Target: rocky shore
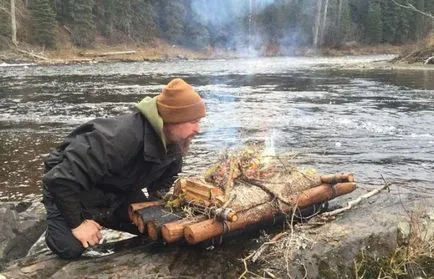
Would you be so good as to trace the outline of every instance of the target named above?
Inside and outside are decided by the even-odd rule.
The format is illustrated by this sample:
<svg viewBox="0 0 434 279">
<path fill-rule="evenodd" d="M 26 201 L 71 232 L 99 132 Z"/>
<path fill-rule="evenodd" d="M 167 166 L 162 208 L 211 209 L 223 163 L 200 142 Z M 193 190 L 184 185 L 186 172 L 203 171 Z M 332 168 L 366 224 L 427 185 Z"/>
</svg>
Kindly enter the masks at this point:
<svg viewBox="0 0 434 279">
<path fill-rule="evenodd" d="M 291 229 L 282 228 L 281 224 L 261 230 L 259 234 L 255 230 L 224 238 L 222 243 L 218 245 L 219 239 L 196 246 L 170 245 L 149 241 L 146 237 L 136 237 L 123 233 L 108 230 L 104 231 L 104 243 L 87 251 L 81 259 L 74 261 L 61 260 L 52 254 L 44 245 L 43 234 L 45 227 L 45 214 L 41 203 L 37 201 L 33 202 L 4 203 L 0 205 L 1 222 L 0 239 L 0 257 L 2 262 L 0 278 L 237 278 L 241 275 L 245 278 L 363 278 L 376 278 L 382 269 L 385 276 L 392 258 L 405 246 L 408 252 L 419 248 L 418 254 L 407 254 L 407 258 L 400 259 L 407 273 L 399 278 L 432 278 L 434 274 L 434 260 L 432 243 L 434 243 L 434 198 L 424 198 L 396 197 L 396 190 L 392 187 L 390 193 L 384 191 L 332 219 L 326 219 L 320 215 L 304 223 L 299 223 Z M 331 208 L 339 206 L 367 192 L 359 188 L 346 199 L 336 199 L 331 204 Z"/>
</svg>

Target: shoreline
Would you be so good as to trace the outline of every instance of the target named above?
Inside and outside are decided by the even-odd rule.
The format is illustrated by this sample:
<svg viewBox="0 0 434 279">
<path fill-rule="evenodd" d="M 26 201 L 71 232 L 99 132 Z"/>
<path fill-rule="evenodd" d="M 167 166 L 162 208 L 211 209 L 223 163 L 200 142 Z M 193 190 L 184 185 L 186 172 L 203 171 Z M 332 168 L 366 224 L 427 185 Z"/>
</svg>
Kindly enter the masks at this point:
<svg viewBox="0 0 434 279">
<path fill-rule="evenodd" d="M 247 52 L 236 52 L 228 50 L 208 48 L 201 50 L 195 50 L 183 48 L 176 45 L 171 45 L 165 42 L 159 41 L 147 46 L 141 46 L 128 44 L 113 46 L 108 46 L 104 44 L 99 44 L 92 48 L 81 49 L 69 44 L 65 44 L 59 45 L 58 49 L 48 50 L 30 45 L 24 44 L 4 50 L 0 50 L 0 66 L 61 65 L 131 62 L 158 62 L 192 60 L 243 59 L 277 57 L 318 57 L 322 58 L 349 57 L 393 55 L 397 56 L 406 49 L 411 48 L 417 48 L 416 46 L 368 45 L 360 45 L 335 49 L 316 49 L 304 47 L 292 47 L 285 50 L 285 54 L 276 53 L 272 53 L 261 55 L 260 51 L 253 50 L 253 53 Z M 344 69 L 367 69 L 376 68 L 389 70 L 390 69 L 431 69 L 432 67 L 419 63 L 409 64 L 404 62 L 378 61 L 373 63 L 363 64 L 356 66 L 352 64 L 344 65 Z"/>
<path fill-rule="evenodd" d="M 158 55 L 148 56 L 142 51 L 138 51 L 134 54 L 122 54 L 110 56 L 99 56 L 99 52 L 95 52 L 95 56 L 90 58 L 77 56 L 69 57 L 57 57 L 52 55 L 47 56 L 47 60 L 26 57 L 8 54 L 12 51 L 0 51 L 0 67 L 46 66 L 76 65 L 83 64 L 116 63 L 124 62 L 124 63 L 147 62 L 151 63 L 158 62 L 205 60 L 218 60 L 223 59 L 227 60 L 240 59 L 262 58 L 281 57 L 296 57 L 327 58 L 350 57 L 394 55 L 398 56 L 398 54 L 382 53 L 368 53 L 354 54 L 342 53 L 338 55 L 328 55 L 316 54 L 314 55 L 310 52 L 305 52 L 295 55 L 257 56 L 238 55 L 231 53 L 210 55 L 202 53 L 191 53 L 164 55 Z M 335 70 L 364 71 L 375 70 L 398 71 L 406 70 L 421 71 L 430 71 L 434 70 L 434 64 L 410 63 L 400 61 L 396 62 L 389 60 L 373 61 L 359 64 L 347 63 L 330 67 Z"/>
</svg>

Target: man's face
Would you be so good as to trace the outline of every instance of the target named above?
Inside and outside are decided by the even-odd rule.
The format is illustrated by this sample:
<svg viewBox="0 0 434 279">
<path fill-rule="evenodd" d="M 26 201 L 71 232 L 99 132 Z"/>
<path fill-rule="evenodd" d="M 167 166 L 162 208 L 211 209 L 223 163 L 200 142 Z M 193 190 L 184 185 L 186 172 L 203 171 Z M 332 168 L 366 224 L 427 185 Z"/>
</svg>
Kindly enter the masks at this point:
<svg viewBox="0 0 434 279">
<path fill-rule="evenodd" d="M 165 124 L 165 133 L 168 143 L 176 144 L 179 146 L 182 153 L 185 154 L 188 150 L 193 137 L 198 133 L 200 129 L 199 120 L 195 120 L 193 121 L 174 124 Z"/>
</svg>

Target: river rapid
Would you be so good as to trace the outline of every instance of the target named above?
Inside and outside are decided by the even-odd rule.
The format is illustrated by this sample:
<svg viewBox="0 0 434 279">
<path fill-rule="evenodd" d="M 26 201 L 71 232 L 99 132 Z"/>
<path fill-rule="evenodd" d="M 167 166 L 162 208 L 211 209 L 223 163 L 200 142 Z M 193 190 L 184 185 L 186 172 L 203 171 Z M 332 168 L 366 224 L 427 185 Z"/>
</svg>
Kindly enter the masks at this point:
<svg viewBox="0 0 434 279">
<path fill-rule="evenodd" d="M 279 155 L 284 164 L 316 168 L 321 174 L 348 171 L 354 172 L 359 188 L 369 190 L 384 183 L 382 177 L 394 185 L 393 196 L 408 195 L 412 197 L 434 197 L 434 71 L 422 70 L 391 70 L 387 68 L 366 68 L 361 66 L 392 58 L 387 56 L 365 56 L 333 58 L 268 58 L 225 60 L 112 63 L 45 66 L 0 67 L 0 200 L 14 200 L 40 194 L 43 157 L 54 147 L 76 126 L 95 117 L 110 117 L 126 113 L 145 96 L 156 96 L 170 79 L 180 76 L 191 83 L 204 98 L 207 106 L 207 116 L 201 121 L 201 132 L 193 141 L 190 154 L 186 157 L 185 174 L 199 174 L 228 150 L 234 150 L 252 142 L 264 144 L 269 152 Z"/>
</svg>

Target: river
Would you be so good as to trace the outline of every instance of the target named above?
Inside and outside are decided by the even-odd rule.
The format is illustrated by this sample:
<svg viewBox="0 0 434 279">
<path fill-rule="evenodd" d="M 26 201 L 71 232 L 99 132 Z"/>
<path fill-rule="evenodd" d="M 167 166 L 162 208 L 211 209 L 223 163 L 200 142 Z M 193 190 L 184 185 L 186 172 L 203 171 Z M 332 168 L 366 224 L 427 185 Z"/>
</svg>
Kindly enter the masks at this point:
<svg viewBox="0 0 434 279">
<path fill-rule="evenodd" d="M 434 71 L 366 69 L 360 65 L 390 58 L 386 56 L 366 56 L 362 57 L 322 58 L 269 58 L 222 60 L 85 64 L 50 66 L 0 67 L 0 200 L 17 200 L 31 194 L 39 194 L 41 189 L 42 157 L 76 126 L 95 117 L 110 117 L 128 112 L 143 96 L 155 96 L 172 77 L 182 77 L 192 84 L 204 98 L 207 106 L 207 117 L 201 121 L 202 130 L 193 142 L 190 153 L 186 158 L 185 173 L 199 173 L 220 157 L 223 152 L 241 147 L 249 142 L 264 143 L 268 150 L 280 156 L 285 164 L 294 164 L 301 167 L 312 167 L 323 173 L 346 171 L 353 172 L 361 190 L 368 190 L 384 183 L 382 176 L 394 185 L 394 195 L 434 196 Z"/>
</svg>

